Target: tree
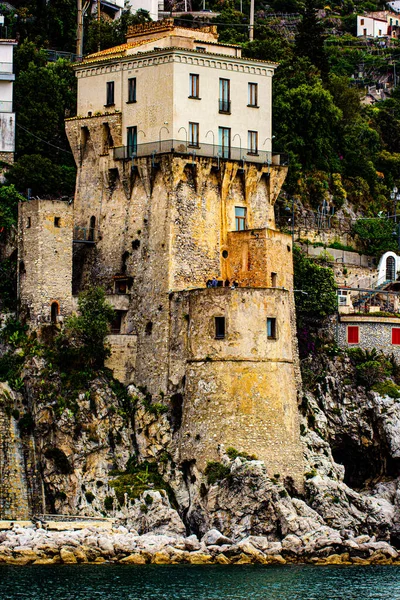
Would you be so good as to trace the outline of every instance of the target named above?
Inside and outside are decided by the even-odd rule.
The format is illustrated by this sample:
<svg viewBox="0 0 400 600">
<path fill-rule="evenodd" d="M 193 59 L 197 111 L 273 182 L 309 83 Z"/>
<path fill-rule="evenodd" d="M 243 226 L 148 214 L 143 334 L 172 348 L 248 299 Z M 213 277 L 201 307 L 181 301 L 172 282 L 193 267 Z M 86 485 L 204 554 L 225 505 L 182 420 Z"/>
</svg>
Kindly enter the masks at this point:
<svg viewBox="0 0 400 600">
<path fill-rule="evenodd" d="M 22 193 L 26 193 L 27 189 L 31 189 L 32 196 L 58 198 L 56 197 L 67 196 L 72 197 L 74 193 L 76 171 L 74 166 L 60 165 L 56 164 L 49 159 L 38 154 L 26 154 L 13 164 L 6 173 L 6 181 Z"/>
<path fill-rule="evenodd" d="M 26 199 L 18 193 L 14 185 L 5 185 L 0 187 L 0 230 L 6 229 L 8 230 L 17 223 L 18 203 Z"/>
<path fill-rule="evenodd" d="M 71 116 L 75 113 L 76 101 L 76 79 L 70 62 L 64 60 L 42 65 L 43 56 L 40 52 L 33 55 L 34 60 L 30 60 L 32 56 L 30 43 L 23 43 L 16 53 L 16 58 L 19 72 L 14 89 L 14 106 L 18 116 L 17 126 L 16 149 L 19 157 L 25 154 L 39 154 L 61 164 L 75 165 L 72 156 L 66 136 L 64 120 L 66 116 Z M 28 65 L 24 64 L 22 60 L 29 60 Z"/>
<path fill-rule="evenodd" d="M 299 326 L 303 326 L 305 321 L 320 321 L 332 314 L 337 310 L 337 301 L 336 286 L 332 269 L 318 265 L 312 260 L 306 257 L 299 248 L 294 247 L 294 288 L 301 291 L 295 293 L 296 311 Z"/>
<path fill-rule="evenodd" d="M 362 248 L 365 253 L 379 258 L 384 253 L 388 251 L 398 251 L 395 226 L 390 220 L 379 218 L 372 218 L 370 219 L 360 219 L 355 222 L 352 229 L 352 234 L 358 236 Z"/>
<path fill-rule="evenodd" d="M 306 0 L 304 6 L 302 13 L 302 19 L 299 25 L 297 34 L 295 40 L 295 50 L 299 56 L 308 57 L 311 62 L 319 68 L 322 76 L 327 75 L 329 68 L 327 58 L 324 46 L 324 29 L 323 25 L 319 20 L 317 14 L 318 7 L 315 0 Z"/>
<path fill-rule="evenodd" d="M 101 368 L 104 364 L 104 360 L 111 354 L 105 339 L 110 329 L 110 325 L 115 316 L 114 308 L 107 302 L 103 288 L 99 287 L 92 287 L 81 293 L 78 300 L 79 314 L 69 317 L 66 322 L 64 331 L 57 341 L 61 355 L 72 358 L 72 362 L 81 362 L 82 366 L 88 366 L 92 368 Z"/>
</svg>

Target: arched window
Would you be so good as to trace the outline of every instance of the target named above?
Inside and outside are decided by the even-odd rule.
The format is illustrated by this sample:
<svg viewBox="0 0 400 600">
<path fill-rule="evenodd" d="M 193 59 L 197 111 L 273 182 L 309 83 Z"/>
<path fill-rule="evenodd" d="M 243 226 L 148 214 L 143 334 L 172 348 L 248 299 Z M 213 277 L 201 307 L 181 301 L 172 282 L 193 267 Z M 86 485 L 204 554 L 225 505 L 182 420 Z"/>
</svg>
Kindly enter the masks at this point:
<svg viewBox="0 0 400 600">
<path fill-rule="evenodd" d="M 59 306 L 58 302 L 52 302 L 51 307 L 51 322 L 53 323 L 57 323 L 57 318 L 59 314 Z"/>
<path fill-rule="evenodd" d="M 386 279 L 387 281 L 391 281 L 395 280 L 395 274 L 396 276 L 395 267 L 395 261 L 394 257 L 390 256 L 386 259 Z"/>
<path fill-rule="evenodd" d="M 96 220 L 95 216 L 91 216 L 90 220 L 89 233 L 88 237 L 88 241 L 94 241 L 94 237 L 95 231 Z"/>
</svg>

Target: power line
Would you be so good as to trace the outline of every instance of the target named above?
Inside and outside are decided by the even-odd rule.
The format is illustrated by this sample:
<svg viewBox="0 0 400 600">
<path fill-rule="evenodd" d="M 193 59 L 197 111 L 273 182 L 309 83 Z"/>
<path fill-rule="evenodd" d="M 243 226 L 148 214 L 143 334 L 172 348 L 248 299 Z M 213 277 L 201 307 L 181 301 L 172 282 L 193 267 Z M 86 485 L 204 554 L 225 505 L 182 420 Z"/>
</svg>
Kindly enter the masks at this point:
<svg viewBox="0 0 400 600">
<path fill-rule="evenodd" d="M 40 141 L 52 147 L 64 152 L 72 155 L 72 152 L 69 151 L 59 147 L 45 140 L 34 134 L 19 124 L 17 122 L 17 127 L 21 128 L 23 130 Z"/>
</svg>

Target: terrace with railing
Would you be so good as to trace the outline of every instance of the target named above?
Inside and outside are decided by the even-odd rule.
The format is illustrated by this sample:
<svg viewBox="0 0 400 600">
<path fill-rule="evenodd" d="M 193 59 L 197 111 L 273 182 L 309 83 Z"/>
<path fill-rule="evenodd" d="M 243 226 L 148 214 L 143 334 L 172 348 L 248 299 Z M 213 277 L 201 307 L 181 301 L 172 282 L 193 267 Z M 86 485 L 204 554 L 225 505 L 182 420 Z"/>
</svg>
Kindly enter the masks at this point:
<svg viewBox="0 0 400 600">
<path fill-rule="evenodd" d="M 114 147 L 114 160 L 132 160 L 143 157 L 155 157 L 162 154 L 172 153 L 179 155 L 187 155 L 191 157 L 193 161 L 198 157 L 214 158 L 218 160 L 223 160 L 242 161 L 242 163 L 256 163 L 271 166 L 288 166 L 288 156 L 285 154 L 262 150 L 255 151 L 246 148 L 223 145 L 199 143 L 198 145 L 194 145 L 187 141 L 175 140 L 171 139 L 139 144 L 134 144 L 130 146 L 124 146 Z"/>
</svg>

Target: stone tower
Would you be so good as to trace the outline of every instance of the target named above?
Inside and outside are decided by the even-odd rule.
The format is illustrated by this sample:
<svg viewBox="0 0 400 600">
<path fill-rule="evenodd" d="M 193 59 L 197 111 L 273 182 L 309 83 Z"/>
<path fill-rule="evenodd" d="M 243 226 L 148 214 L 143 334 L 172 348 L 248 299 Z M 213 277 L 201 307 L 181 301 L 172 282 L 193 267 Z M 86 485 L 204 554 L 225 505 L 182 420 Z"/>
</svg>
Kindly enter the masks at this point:
<svg viewBox="0 0 400 600">
<path fill-rule="evenodd" d="M 176 459 L 204 470 L 207 461 L 217 459 L 217 447 L 221 443 L 263 458 L 271 475 L 290 476 L 300 488 L 303 477 L 302 449 L 300 444 L 296 393 L 300 382 L 295 331 L 291 237 L 275 229 L 274 205 L 287 172 L 284 157 L 271 152 L 271 81 L 275 64 L 241 58 L 239 47 L 219 44 L 214 28 L 186 29 L 165 21 L 132 28 L 125 45 L 92 55 L 76 67 L 78 82 L 78 117 L 68 120 L 65 126 L 78 169 L 74 211 L 75 231 L 83 233 L 74 250 L 74 294 L 93 282 L 104 286 L 117 312 L 113 332 L 114 361 L 119 377 L 145 387 L 155 400 L 169 402 L 176 442 Z M 217 287 L 207 287 L 214 278 Z"/>
<path fill-rule="evenodd" d="M 73 207 L 64 201 L 36 199 L 24 202 L 19 205 L 18 240 L 18 293 L 21 313 L 27 317 L 32 326 L 53 322 L 58 322 L 72 311 L 72 251 L 73 229 Z"/>
</svg>

